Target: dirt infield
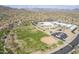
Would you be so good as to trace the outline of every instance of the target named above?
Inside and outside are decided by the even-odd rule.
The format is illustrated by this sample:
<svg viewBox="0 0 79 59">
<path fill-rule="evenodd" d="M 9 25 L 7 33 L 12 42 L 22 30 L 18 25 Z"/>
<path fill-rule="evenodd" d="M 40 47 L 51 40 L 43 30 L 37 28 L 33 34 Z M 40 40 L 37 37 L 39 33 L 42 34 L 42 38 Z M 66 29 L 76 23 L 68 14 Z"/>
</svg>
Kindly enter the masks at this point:
<svg viewBox="0 0 79 59">
<path fill-rule="evenodd" d="M 54 37 L 50 36 L 46 37 L 41 38 L 41 40 L 44 44 L 45 43 L 49 45 L 53 45 L 52 44 L 56 43 L 56 41 Z"/>
</svg>

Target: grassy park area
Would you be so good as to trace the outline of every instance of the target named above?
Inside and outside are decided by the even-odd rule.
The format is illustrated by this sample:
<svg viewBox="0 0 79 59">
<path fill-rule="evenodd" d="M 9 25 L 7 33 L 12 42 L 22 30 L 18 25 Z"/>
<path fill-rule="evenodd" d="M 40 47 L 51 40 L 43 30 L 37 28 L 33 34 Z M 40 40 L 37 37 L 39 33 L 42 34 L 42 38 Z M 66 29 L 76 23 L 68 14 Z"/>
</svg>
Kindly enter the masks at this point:
<svg viewBox="0 0 79 59">
<path fill-rule="evenodd" d="M 22 52 L 20 51 L 22 54 L 24 50 L 24 53 L 32 53 L 30 52 L 41 50 L 39 51 L 44 51 L 50 47 L 46 44 L 40 41 L 41 38 L 45 36 L 49 36 L 47 34 L 36 29 L 31 25 L 32 26 L 24 26 L 15 28 L 13 31 L 16 33 L 18 41 L 20 42 L 21 45 L 22 43 L 22 48 L 24 48 Z"/>
</svg>

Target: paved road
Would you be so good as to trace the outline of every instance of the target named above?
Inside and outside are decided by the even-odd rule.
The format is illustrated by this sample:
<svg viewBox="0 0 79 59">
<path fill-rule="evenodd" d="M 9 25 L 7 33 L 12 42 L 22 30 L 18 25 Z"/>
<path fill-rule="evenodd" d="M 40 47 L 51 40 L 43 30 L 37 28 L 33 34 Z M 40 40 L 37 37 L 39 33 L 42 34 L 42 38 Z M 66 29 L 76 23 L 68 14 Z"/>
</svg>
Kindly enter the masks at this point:
<svg viewBox="0 0 79 59">
<path fill-rule="evenodd" d="M 61 49 L 51 54 L 66 54 L 69 52 L 73 49 L 74 49 L 74 46 L 76 46 L 77 44 L 79 44 L 79 33 L 76 38 L 70 43 L 66 46 L 60 49 Z M 71 45 L 71 46 L 68 45 Z M 71 47 L 72 46 L 72 47 Z"/>
</svg>

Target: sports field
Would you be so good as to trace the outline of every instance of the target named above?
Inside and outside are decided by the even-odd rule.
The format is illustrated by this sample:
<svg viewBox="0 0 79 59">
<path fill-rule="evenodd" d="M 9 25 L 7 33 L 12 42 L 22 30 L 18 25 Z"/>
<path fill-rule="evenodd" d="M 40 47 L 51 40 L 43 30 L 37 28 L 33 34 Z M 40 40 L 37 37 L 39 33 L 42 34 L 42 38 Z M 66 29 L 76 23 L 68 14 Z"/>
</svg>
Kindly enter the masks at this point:
<svg viewBox="0 0 79 59">
<path fill-rule="evenodd" d="M 46 33 L 42 32 L 34 28 L 33 26 L 22 26 L 22 27 L 18 27 L 13 30 L 16 33 L 18 41 L 20 42 L 20 45 L 22 50 L 23 49 L 23 51 L 19 53 L 30 53 L 34 51 L 45 51 L 46 49 L 50 48 L 48 45 L 40 41 L 41 38 L 45 36 L 49 36 L 49 35 L 47 35 Z M 24 51 L 24 52 L 23 52 Z"/>
</svg>

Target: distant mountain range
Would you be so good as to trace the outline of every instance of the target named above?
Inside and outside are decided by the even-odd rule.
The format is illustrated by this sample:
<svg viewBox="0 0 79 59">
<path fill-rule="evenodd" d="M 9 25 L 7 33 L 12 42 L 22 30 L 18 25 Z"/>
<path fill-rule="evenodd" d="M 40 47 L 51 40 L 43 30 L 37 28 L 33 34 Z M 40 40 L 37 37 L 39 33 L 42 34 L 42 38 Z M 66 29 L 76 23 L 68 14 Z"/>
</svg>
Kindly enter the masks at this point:
<svg viewBox="0 0 79 59">
<path fill-rule="evenodd" d="M 72 9 L 63 9 L 51 8 L 20 8 L 22 10 L 28 10 L 37 12 L 42 11 L 52 12 L 53 11 L 75 11 L 79 12 L 79 9 L 78 8 Z M 0 10 L 3 10 L 1 9 L 5 10 L 18 9 L 18 8 L 13 8 L 5 6 L 0 6 Z"/>
</svg>

